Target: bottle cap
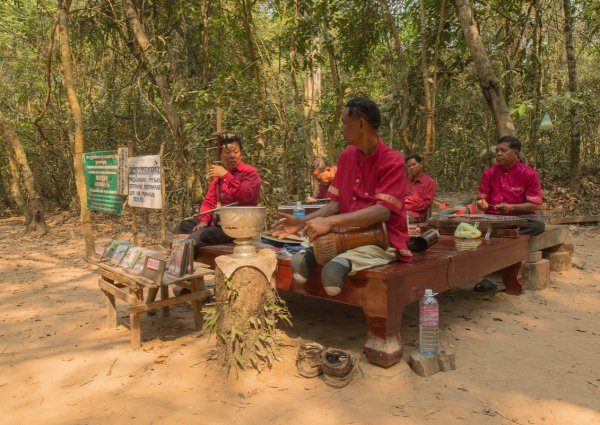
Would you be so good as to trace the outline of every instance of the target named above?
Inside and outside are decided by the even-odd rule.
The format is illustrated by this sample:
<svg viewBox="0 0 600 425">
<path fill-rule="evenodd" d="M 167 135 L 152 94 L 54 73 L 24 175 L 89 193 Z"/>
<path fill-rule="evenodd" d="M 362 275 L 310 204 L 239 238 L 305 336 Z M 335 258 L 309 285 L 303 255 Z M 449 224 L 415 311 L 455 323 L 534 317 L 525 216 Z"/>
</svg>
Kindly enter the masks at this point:
<svg viewBox="0 0 600 425">
<path fill-rule="evenodd" d="M 425 295 L 428 296 L 433 296 L 433 292 L 432 289 L 425 289 Z"/>
<path fill-rule="evenodd" d="M 297 201 L 296 203 L 296 207 L 301 207 L 301 201 Z"/>
</svg>

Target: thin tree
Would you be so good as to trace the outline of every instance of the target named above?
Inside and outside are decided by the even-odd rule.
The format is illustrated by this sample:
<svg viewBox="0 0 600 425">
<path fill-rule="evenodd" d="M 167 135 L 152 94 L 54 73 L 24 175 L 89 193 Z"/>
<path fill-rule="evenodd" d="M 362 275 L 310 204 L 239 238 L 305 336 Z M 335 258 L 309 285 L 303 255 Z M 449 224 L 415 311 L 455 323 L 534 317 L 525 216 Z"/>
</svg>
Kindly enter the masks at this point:
<svg viewBox="0 0 600 425">
<path fill-rule="evenodd" d="M 28 208 L 31 218 L 27 225 L 27 230 L 38 230 L 43 234 L 47 233 L 48 229 L 44 216 L 44 209 L 34 176 L 29 165 L 26 153 L 15 132 L 10 128 L 0 113 L 0 133 L 13 151 L 9 153 L 9 163 L 12 152 L 16 165 L 17 177 L 21 178 L 27 194 Z"/>
<path fill-rule="evenodd" d="M 83 120 L 81 110 L 76 93 L 73 74 L 69 41 L 68 22 L 69 9 L 71 1 L 66 0 L 59 0 L 57 3 L 57 13 L 60 54 L 60 68 L 64 87 L 73 124 L 72 133 L 72 148 L 75 180 L 80 206 L 80 215 L 82 227 L 82 232 L 85 243 L 86 255 L 91 256 L 94 251 L 94 238 L 91 220 L 91 215 L 87 207 L 87 201 L 86 186 L 83 167 L 84 139 Z"/>
<path fill-rule="evenodd" d="M 462 29 L 476 72 L 482 92 L 492 115 L 498 132 L 500 136 L 509 135 L 516 136 L 516 129 L 509 113 L 503 92 L 501 83 L 494 73 L 491 62 L 486 52 L 478 30 L 471 5 L 469 0 L 455 0 L 454 2 L 458 19 Z"/>
<path fill-rule="evenodd" d="M 564 20 L 565 46 L 566 50 L 569 87 L 569 91 L 573 100 L 570 107 L 570 122 L 571 126 L 570 137 L 570 169 L 569 182 L 570 188 L 574 191 L 578 191 L 580 186 L 580 176 L 581 172 L 580 161 L 580 154 L 581 144 L 579 114 L 580 106 L 575 98 L 578 92 L 577 63 L 574 48 L 572 4 L 570 0 L 563 0 Z"/>
<path fill-rule="evenodd" d="M 12 147 L 5 134 L 2 138 L 3 139 L 7 155 L 9 170 L 11 175 L 10 190 L 11 196 L 19 212 L 21 212 L 25 217 L 25 225 L 27 226 L 31 223 L 32 219 L 31 211 L 24 198 L 21 188 L 21 177 L 15 156 L 14 155 Z M 0 121 L 0 129 L 5 127 Z"/>
</svg>

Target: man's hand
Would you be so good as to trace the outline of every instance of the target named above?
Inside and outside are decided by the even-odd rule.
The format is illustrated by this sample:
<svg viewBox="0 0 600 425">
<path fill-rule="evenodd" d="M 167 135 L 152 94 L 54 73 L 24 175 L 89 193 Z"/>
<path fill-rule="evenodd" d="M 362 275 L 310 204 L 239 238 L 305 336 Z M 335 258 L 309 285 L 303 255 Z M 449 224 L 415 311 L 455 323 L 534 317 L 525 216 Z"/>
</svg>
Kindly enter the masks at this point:
<svg viewBox="0 0 600 425">
<path fill-rule="evenodd" d="M 304 233 L 308 236 L 310 241 L 313 241 L 316 237 L 330 232 L 333 226 L 329 217 L 317 217 L 306 222 L 304 229 Z"/>
<path fill-rule="evenodd" d="M 296 234 L 302 229 L 304 225 L 304 221 L 292 215 L 283 213 L 277 213 L 281 219 L 274 223 L 271 227 L 271 232 L 273 236 L 279 239 L 284 239 L 288 235 L 292 234 Z"/>
<path fill-rule="evenodd" d="M 209 169 L 208 177 L 210 178 L 214 178 L 215 177 L 220 178 L 229 172 L 222 166 L 220 165 L 211 165 Z"/>
<path fill-rule="evenodd" d="M 514 206 L 511 204 L 504 203 L 500 203 L 496 205 L 496 209 L 500 212 L 504 214 L 508 214 L 514 210 Z"/>
<path fill-rule="evenodd" d="M 203 229 L 205 227 L 207 227 L 207 223 L 205 222 L 200 221 L 193 229 L 194 232 Z"/>
<path fill-rule="evenodd" d="M 489 207 L 489 206 L 488 202 L 484 199 L 478 199 L 476 203 L 477 206 L 480 210 L 484 211 L 488 209 Z"/>
</svg>

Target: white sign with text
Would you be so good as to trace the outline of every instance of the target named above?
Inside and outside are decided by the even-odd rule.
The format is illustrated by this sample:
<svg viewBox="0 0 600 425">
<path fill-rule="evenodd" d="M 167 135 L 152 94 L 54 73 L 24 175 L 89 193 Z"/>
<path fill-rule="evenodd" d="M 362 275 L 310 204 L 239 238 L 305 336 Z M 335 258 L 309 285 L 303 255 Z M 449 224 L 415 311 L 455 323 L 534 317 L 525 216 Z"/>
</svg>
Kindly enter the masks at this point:
<svg viewBox="0 0 600 425">
<path fill-rule="evenodd" d="M 160 161 L 159 155 L 150 155 L 146 156 L 132 157 L 128 158 L 128 176 L 129 206 L 134 207 L 162 209 L 161 194 L 161 184 Z"/>
</svg>

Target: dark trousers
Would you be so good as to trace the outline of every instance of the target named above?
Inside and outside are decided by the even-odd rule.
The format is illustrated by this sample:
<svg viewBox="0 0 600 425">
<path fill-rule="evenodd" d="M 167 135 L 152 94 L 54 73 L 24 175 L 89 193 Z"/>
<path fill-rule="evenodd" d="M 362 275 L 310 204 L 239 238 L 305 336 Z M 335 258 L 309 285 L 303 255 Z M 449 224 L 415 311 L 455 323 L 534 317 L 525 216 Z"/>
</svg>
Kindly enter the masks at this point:
<svg viewBox="0 0 600 425">
<path fill-rule="evenodd" d="M 199 222 L 198 218 L 194 217 L 189 219 L 183 220 L 180 224 L 177 234 L 187 234 L 189 239 L 194 239 L 195 243 L 195 256 L 199 256 L 199 249 L 204 246 L 209 245 L 227 244 L 233 242 L 233 238 L 227 236 L 220 226 L 208 226 L 196 231 L 192 230 L 197 226 Z"/>
<path fill-rule="evenodd" d="M 541 217 L 537 215 L 534 214 L 530 215 L 521 215 L 518 217 L 525 218 L 528 222 L 526 226 L 519 229 L 519 233 L 524 235 L 528 235 L 532 236 L 540 234 L 545 230 L 545 223 Z"/>
</svg>

